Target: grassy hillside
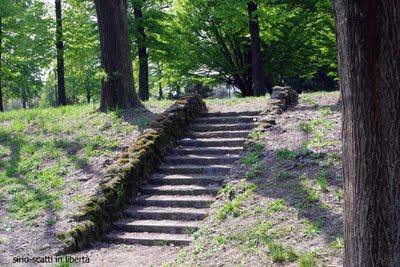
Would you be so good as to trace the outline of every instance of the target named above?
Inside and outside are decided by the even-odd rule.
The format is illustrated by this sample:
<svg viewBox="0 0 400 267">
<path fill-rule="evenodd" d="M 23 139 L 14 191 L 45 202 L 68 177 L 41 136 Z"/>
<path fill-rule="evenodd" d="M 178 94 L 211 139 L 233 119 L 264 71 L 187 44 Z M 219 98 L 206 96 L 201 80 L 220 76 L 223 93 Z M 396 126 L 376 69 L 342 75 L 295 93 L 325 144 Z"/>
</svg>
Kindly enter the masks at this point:
<svg viewBox="0 0 400 267">
<path fill-rule="evenodd" d="M 8 243 L 13 243 L 17 248 L 19 242 L 25 237 L 33 232 L 43 234 L 43 240 L 54 239 L 53 234 L 55 230 L 67 228 L 72 212 L 89 197 L 96 189 L 100 180 L 110 165 L 116 160 L 117 154 L 145 129 L 156 113 L 160 113 L 170 105 L 172 101 L 153 101 L 146 104 L 148 108 L 142 108 L 125 112 L 119 111 L 106 114 L 97 112 L 95 105 L 69 106 L 55 108 L 24 110 L 0 113 L 0 231 L 1 242 L 8 249 L 13 248 Z"/>
</svg>

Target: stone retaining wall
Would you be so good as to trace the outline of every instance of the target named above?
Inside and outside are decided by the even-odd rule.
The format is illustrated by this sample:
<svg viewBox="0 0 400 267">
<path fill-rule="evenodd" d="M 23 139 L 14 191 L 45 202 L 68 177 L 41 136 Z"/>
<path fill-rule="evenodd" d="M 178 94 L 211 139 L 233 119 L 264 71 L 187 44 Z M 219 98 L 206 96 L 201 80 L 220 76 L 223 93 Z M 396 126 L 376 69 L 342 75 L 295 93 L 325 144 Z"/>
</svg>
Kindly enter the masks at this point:
<svg viewBox="0 0 400 267">
<path fill-rule="evenodd" d="M 276 115 L 280 114 L 289 107 L 298 104 L 298 96 L 297 92 L 290 87 L 283 87 L 275 86 L 272 91 L 271 98 L 267 102 L 267 106 L 260 114 L 261 117 L 259 121 L 259 125 L 257 128 L 257 130 L 262 132 L 276 124 L 275 119 Z"/>
</svg>

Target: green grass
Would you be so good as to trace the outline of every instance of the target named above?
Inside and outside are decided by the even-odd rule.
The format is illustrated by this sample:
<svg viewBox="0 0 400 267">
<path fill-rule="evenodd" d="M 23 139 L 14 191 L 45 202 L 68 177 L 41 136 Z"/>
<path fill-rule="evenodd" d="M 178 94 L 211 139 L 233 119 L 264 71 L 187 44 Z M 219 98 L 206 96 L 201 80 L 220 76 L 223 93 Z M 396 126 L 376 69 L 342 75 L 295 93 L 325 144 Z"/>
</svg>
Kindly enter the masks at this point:
<svg viewBox="0 0 400 267">
<path fill-rule="evenodd" d="M 306 199 L 309 203 L 313 203 L 318 202 L 320 197 L 320 193 L 316 190 L 312 189 L 306 189 L 305 191 L 306 195 Z"/>
<path fill-rule="evenodd" d="M 280 244 L 271 242 L 268 246 L 269 252 L 272 258 L 273 262 L 284 262 L 286 259 L 285 251 L 282 245 Z"/>
<path fill-rule="evenodd" d="M 323 166 L 327 166 L 328 167 L 332 166 L 336 166 L 340 164 L 341 162 L 341 155 L 336 153 L 328 153 L 323 163 Z"/>
<path fill-rule="evenodd" d="M 261 244 L 264 245 L 268 245 L 272 240 L 270 234 L 269 236 L 269 232 L 273 227 L 273 223 L 269 221 L 262 221 L 256 223 L 249 229 L 243 230 L 236 233 L 229 237 L 230 239 L 238 241 L 243 244 L 245 244 L 247 248 L 251 248 L 249 249 L 255 248 Z"/>
<path fill-rule="evenodd" d="M 146 102 L 142 102 L 145 106 L 146 108 L 159 107 L 163 108 L 167 108 L 172 105 L 175 101 L 176 100 L 172 100 L 166 99 L 159 100 L 156 98 L 151 98 L 147 101 Z"/>
<path fill-rule="evenodd" d="M 269 97 L 268 93 L 267 96 L 257 97 L 247 97 L 243 98 L 237 97 L 228 98 L 216 99 L 204 99 L 205 102 L 207 106 L 218 105 L 231 106 L 235 106 L 239 104 L 249 104 L 257 102 L 265 101 L 266 97 Z"/>
<path fill-rule="evenodd" d="M 327 134 L 334 128 L 335 124 L 336 123 L 328 118 L 329 115 L 333 114 L 332 110 L 328 107 L 324 107 L 319 109 L 319 113 L 320 113 L 322 117 L 318 118 L 305 122 L 300 122 L 298 126 L 300 130 L 312 136 L 310 139 L 304 142 L 304 147 L 308 149 L 317 148 L 323 148 L 335 144 L 335 142 L 327 138 Z"/>
<path fill-rule="evenodd" d="M 306 133 L 310 134 L 314 132 L 315 130 L 315 125 L 311 124 L 313 123 L 307 122 L 303 122 L 299 123 L 299 126 L 298 126 L 300 130 Z"/>
<path fill-rule="evenodd" d="M 320 107 L 318 110 L 321 115 L 324 116 L 328 116 L 333 114 L 333 112 L 331 108 L 329 107 Z"/>
<path fill-rule="evenodd" d="M 278 177 L 281 179 L 287 180 L 291 178 L 292 176 L 292 174 L 288 171 L 281 171 L 278 173 Z"/>
<path fill-rule="evenodd" d="M 260 180 L 262 177 L 264 170 L 264 166 L 262 162 L 262 155 L 264 148 L 263 144 L 258 143 L 256 143 L 251 146 L 250 151 L 246 155 L 243 160 L 243 163 L 248 166 L 249 170 L 247 171 L 245 175 L 246 179 L 253 180 Z"/>
<path fill-rule="evenodd" d="M 61 197 L 65 190 L 71 190 L 70 185 L 65 183 L 65 177 L 71 169 L 84 168 L 89 165 L 92 158 L 99 155 L 109 155 L 120 147 L 120 142 L 116 136 L 131 134 L 133 130 L 143 126 L 147 118 L 140 116 L 137 125 L 126 122 L 115 112 L 106 114 L 96 112 L 97 106 L 91 105 L 78 105 L 56 108 L 45 108 L 11 111 L 0 114 L 0 189 L 3 197 L 7 194 L 8 200 L 5 204 L 12 218 L 18 219 L 31 223 L 47 210 L 56 211 L 62 208 Z M 74 199 L 79 203 L 82 199 L 78 197 Z"/>
<path fill-rule="evenodd" d="M 269 252 L 273 261 L 274 262 L 278 263 L 287 261 L 291 262 L 295 261 L 298 257 L 297 254 L 292 247 L 286 247 L 279 243 L 274 242 L 270 242 L 268 245 Z"/>
<path fill-rule="evenodd" d="M 288 208 L 288 206 L 285 200 L 283 199 L 277 199 L 268 204 L 267 211 L 268 214 L 272 214 L 278 212 L 286 211 Z"/>
<path fill-rule="evenodd" d="M 344 249 L 344 241 L 343 237 L 337 237 L 334 241 L 330 243 L 330 247 L 332 248 L 340 251 Z"/>
<path fill-rule="evenodd" d="M 302 94 L 300 98 L 301 100 L 302 101 L 310 105 L 316 105 L 316 103 L 313 98 L 311 94 Z"/>
<path fill-rule="evenodd" d="M 321 226 L 322 223 L 312 223 L 308 220 L 303 223 L 305 223 L 304 234 L 307 239 L 312 239 L 316 237 L 320 234 Z"/>
<path fill-rule="evenodd" d="M 277 157 L 279 161 L 292 160 L 294 160 L 296 158 L 296 154 L 295 152 L 288 149 L 288 148 L 285 148 L 277 150 Z"/>
<path fill-rule="evenodd" d="M 344 194 L 343 190 L 339 189 L 335 189 L 334 193 L 335 195 L 336 200 L 339 201 L 343 199 Z"/>
<path fill-rule="evenodd" d="M 252 131 L 249 135 L 250 138 L 257 141 L 258 140 L 260 140 L 262 136 L 262 132 L 258 131 Z"/>
<path fill-rule="evenodd" d="M 325 170 L 320 170 L 317 174 L 316 181 L 320 188 L 322 192 L 326 193 L 327 191 L 328 193 L 328 177 L 329 175 L 327 171 Z"/>
<path fill-rule="evenodd" d="M 300 255 L 298 260 L 299 266 L 300 267 L 317 267 L 317 264 L 316 253 L 312 252 L 308 252 Z"/>
<path fill-rule="evenodd" d="M 220 190 L 219 195 L 222 196 L 228 196 L 223 205 L 223 206 L 218 209 L 216 213 L 216 218 L 219 220 L 225 220 L 229 216 L 233 218 L 241 216 L 243 212 L 242 208 L 243 202 L 252 197 L 254 191 L 256 187 L 255 185 L 243 180 L 236 184 L 227 184 L 224 188 Z M 232 196 L 234 196 L 232 200 L 228 199 Z"/>
</svg>

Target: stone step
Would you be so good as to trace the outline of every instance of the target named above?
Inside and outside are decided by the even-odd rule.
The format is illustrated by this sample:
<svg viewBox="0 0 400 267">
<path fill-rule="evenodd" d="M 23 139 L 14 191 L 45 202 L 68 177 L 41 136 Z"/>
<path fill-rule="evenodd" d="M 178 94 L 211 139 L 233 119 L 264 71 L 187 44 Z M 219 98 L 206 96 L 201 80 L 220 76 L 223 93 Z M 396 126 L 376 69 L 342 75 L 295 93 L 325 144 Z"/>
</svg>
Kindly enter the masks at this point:
<svg viewBox="0 0 400 267">
<path fill-rule="evenodd" d="M 241 146 L 237 146 L 239 147 L 181 147 L 175 148 L 172 152 L 172 154 L 177 155 L 186 155 L 190 154 L 199 155 L 237 155 L 243 152 L 244 148 Z"/>
<path fill-rule="evenodd" d="M 155 185 L 149 184 L 141 187 L 140 190 L 141 193 L 149 195 L 212 195 L 216 195 L 220 188 L 220 186 L 210 186 L 188 185 Z"/>
<path fill-rule="evenodd" d="M 195 147 L 232 147 L 243 146 L 246 140 L 245 138 L 199 138 L 197 139 L 185 138 L 178 141 L 178 145 L 182 147 L 186 146 Z"/>
<path fill-rule="evenodd" d="M 199 123 L 195 124 L 192 124 L 189 128 L 190 131 L 202 132 L 217 131 L 227 131 L 246 130 L 252 130 L 258 124 L 254 123 L 245 123 L 225 124 L 210 124 Z"/>
<path fill-rule="evenodd" d="M 167 164 L 183 164 L 202 165 L 223 164 L 231 164 L 240 159 L 241 158 L 237 155 L 231 155 L 227 156 L 223 155 L 216 155 L 218 156 L 212 155 L 186 155 L 182 156 L 168 156 L 163 160 Z"/>
<path fill-rule="evenodd" d="M 223 117 L 219 116 L 217 117 L 200 117 L 195 119 L 193 123 L 210 124 L 222 124 L 220 123 L 226 124 L 245 123 L 252 123 L 257 122 L 258 118 L 257 116 L 235 116 Z"/>
<path fill-rule="evenodd" d="M 144 195 L 137 198 L 133 201 L 133 204 L 139 206 L 148 206 L 167 207 L 190 208 L 206 208 L 216 199 L 212 196 L 205 195 L 201 196 L 193 196 L 187 195 L 183 196 L 175 195 Z"/>
<path fill-rule="evenodd" d="M 195 131 L 188 132 L 186 136 L 189 138 L 239 138 L 247 138 L 247 136 L 252 132 L 248 130 L 238 130 L 236 131 L 219 131 L 199 132 L 193 132 Z"/>
<path fill-rule="evenodd" d="M 261 111 L 247 111 L 243 112 L 215 112 L 203 113 L 199 114 L 199 117 L 225 117 L 244 116 L 259 116 L 259 115 Z"/>
<path fill-rule="evenodd" d="M 151 176 L 148 180 L 148 184 L 163 185 L 208 185 L 212 184 L 219 185 L 223 182 L 224 178 L 221 176 L 216 176 L 194 175 L 167 175 L 158 174 Z"/>
<path fill-rule="evenodd" d="M 147 232 L 158 233 L 181 234 L 187 234 L 195 232 L 199 228 L 199 223 L 195 221 L 188 221 L 166 220 L 142 220 L 128 219 L 124 219 L 114 224 L 114 228 L 119 231 L 132 232 Z"/>
<path fill-rule="evenodd" d="M 162 165 L 159 170 L 160 173 L 165 174 L 194 174 L 215 175 L 219 175 L 228 174 L 231 168 L 231 166 L 227 165 Z"/>
<path fill-rule="evenodd" d="M 134 233 L 113 231 L 107 235 L 105 239 L 110 242 L 128 244 L 137 244 L 149 246 L 154 246 L 173 245 L 180 246 L 187 245 L 191 242 L 191 238 L 189 235 L 181 234 L 176 234 L 154 233 Z"/>
<path fill-rule="evenodd" d="M 123 211 L 123 215 L 127 217 L 142 220 L 178 220 L 193 221 L 200 220 L 204 219 L 207 215 L 207 209 L 185 208 L 160 207 L 159 207 L 131 207 Z"/>
</svg>

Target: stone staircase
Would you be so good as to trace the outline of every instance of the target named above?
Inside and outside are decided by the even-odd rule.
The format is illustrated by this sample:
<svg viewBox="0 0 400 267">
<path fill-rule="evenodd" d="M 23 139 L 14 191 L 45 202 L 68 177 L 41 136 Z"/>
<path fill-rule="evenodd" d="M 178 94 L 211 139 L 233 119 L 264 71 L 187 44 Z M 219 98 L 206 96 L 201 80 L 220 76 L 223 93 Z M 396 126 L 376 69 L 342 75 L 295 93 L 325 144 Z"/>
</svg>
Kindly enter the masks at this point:
<svg viewBox="0 0 400 267">
<path fill-rule="evenodd" d="M 150 177 L 147 184 L 141 187 L 139 196 L 132 201 L 131 206 L 123 212 L 123 218 L 114 225 L 114 230 L 106 236 L 106 241 L 129 244 L 154 245 L 188 245 L 191 241 L 191 234 L 197 230 L 200 223 L 207 215 L 209 205 L 213 202 L 218 191 L 221 187 L 225 175 L 229 173 L 231 167 L 240 157 L 245 140 L 256 124 L 258 112 L 245 112 L 239 113 L 232 112 L 228 113 L 203 113 L 189 128 L 185 138 L 178 141 L 178 146 L 165 159 L 158 172 Z"/>
</svg>

